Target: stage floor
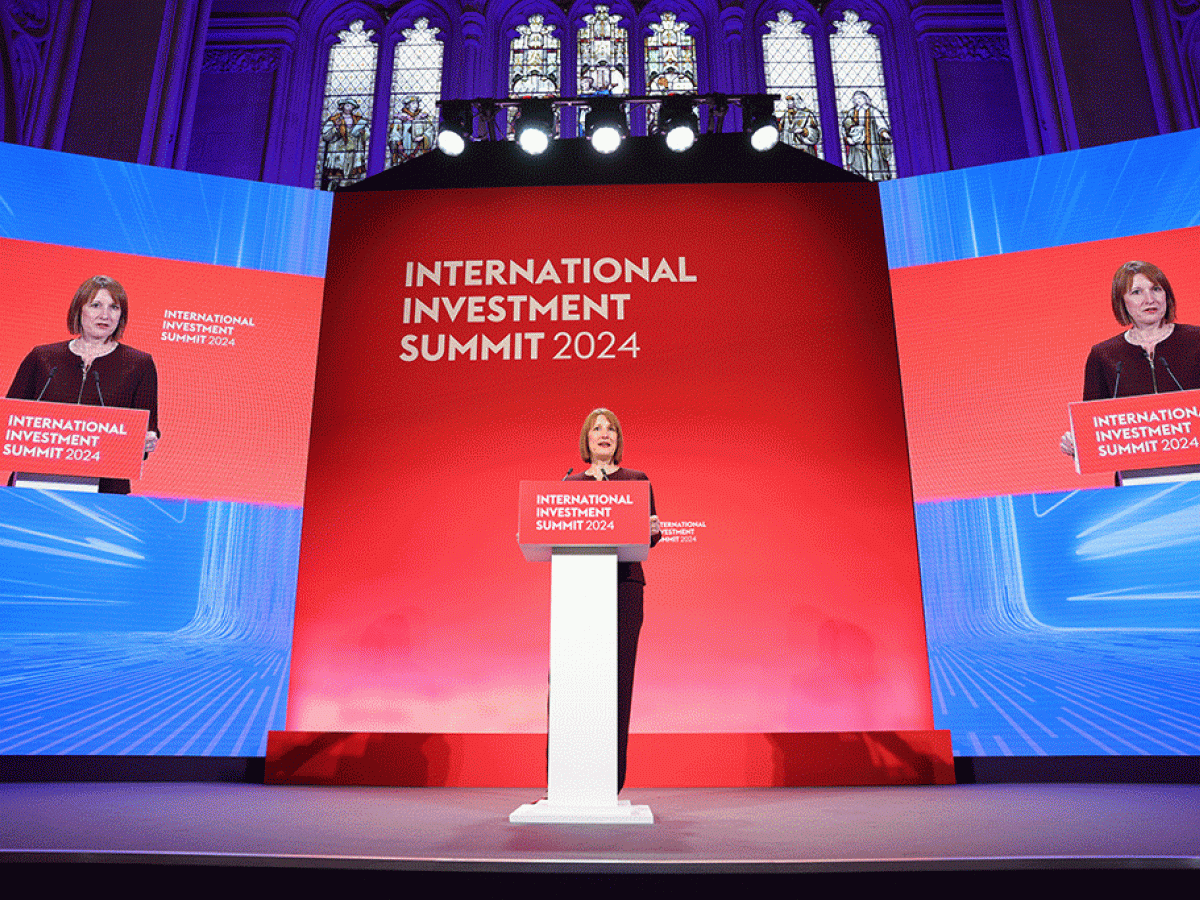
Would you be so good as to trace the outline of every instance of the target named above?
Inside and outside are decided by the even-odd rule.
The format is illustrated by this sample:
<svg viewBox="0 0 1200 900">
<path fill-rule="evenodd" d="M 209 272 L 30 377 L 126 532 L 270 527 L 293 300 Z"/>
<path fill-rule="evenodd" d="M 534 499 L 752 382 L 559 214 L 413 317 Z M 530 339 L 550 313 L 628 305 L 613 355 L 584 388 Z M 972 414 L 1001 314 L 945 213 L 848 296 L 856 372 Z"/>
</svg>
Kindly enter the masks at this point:
<svg viewBox="0 0 1200 900">
<path fill-rule="evenodd" d="M 808 873 L 969 871 L 1019 869 L 1200 869 L 1200 785 L 970 785 L 926 787 L 629 790 L 622 797 L 652 806 L 654 826 L 510 825 L 507 814 L 537 793 L 526 789 L 299 787 L 201 783 L 0 783 L 0 861 L 12 863 L 129 863 L 173 865 L 513 873 Z"/>
</svg>

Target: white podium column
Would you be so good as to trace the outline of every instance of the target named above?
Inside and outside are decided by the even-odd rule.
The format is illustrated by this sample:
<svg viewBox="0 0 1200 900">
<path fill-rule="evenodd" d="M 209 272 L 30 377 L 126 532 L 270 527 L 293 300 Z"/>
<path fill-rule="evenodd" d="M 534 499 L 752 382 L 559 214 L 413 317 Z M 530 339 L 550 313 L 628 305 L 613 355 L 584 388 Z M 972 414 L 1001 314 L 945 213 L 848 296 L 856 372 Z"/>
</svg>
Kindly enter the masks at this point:
<svg viewBox="0 0 1200 900">
<path fill-rule="evenodd" d="M 555 548 L 551 568 L 549 757 L 547 798 L 521 806 L 510 815 L 511 823 L 654 824 L 649 806 L 633 806 L 617 799 L 617 556 L 615 548 Z"/>
</svg>

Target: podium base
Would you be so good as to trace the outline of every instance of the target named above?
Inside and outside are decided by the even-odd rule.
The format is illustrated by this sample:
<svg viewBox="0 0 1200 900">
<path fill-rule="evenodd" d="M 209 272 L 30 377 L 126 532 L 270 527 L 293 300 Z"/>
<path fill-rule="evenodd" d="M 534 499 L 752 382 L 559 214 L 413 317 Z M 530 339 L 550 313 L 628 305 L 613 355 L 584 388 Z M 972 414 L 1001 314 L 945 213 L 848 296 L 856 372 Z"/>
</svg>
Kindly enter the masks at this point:
<svg viewBox="0 0 1200 900">
<path fill-rule="evenodd" d="M 98 493 L 99 477 L 60 475 L 37 473 L 14 472 L 12 484 L 16 487 Z"/>
<path fill-rule="evenodd" d="M 555 804 L 545 798 L 534 803 L 524 804 L 510 814 L 509 821 L 515 824 L 593 824 L 648 825 L 655 824 L 653 815 L 648 805 L 631 805 L 629 801 L 617 801 L 616 805 L 579 806 L 566 804 Z"/>
</svg>

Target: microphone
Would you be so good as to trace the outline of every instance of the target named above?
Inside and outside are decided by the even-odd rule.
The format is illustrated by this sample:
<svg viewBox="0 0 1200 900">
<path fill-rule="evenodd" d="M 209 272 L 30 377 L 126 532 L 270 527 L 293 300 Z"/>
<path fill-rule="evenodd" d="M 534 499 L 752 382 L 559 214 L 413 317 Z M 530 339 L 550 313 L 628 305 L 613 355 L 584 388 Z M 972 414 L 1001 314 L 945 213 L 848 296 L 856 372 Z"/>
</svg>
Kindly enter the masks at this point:
<svg viewBox="0 0 1200 900">
<path fill-rule="evenodd" d="M 1165 358 L 1160 355 L 1157 357 L 1162 363 L 1179 391 L 1183 391 L 1184 389 L 1174 374 Z"/>
<path fill-rule="evenodd" d="M 40 401 L 42 397 L 52 382 L 54 378 L 57 366 L 52 366 L 49 372 L 49 376 L 44 386 L 35 399 L 36 401 Z"/>
<path fill-rule="evenodd" d="M 602 467 L 600 468 L 601 480 L 606 482 L 610 480 L 607 471 Z"/>
<path fill-rule="evenodd" d="M 1123 360 L 1119 360 L 1117 363 L 1116 372 L 1116 377 L 1114 383 L 1114 388 L 1112 398 L 1116 398 L 1119 385 L 1123 364 Z"/>
<path fill-rule="evenodd" d="M 101 391 L 99 374 L 98 370 L 92 369 L 94 378 L 96 390 L 102 407 L 106 405 Z"/>
<path fill-rule="evenodd" d="M 573 467 L 570 467 L 564 475 L 562 480 L 565 481 L 573 473 L 574 469 Z"/>
</svg>

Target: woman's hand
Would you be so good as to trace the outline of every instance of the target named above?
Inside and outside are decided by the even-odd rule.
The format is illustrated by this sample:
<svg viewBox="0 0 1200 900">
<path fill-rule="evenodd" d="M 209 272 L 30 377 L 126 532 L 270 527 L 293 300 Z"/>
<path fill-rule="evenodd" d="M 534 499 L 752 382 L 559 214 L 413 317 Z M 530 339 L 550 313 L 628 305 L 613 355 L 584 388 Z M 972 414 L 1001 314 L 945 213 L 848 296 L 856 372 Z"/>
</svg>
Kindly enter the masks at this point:
<svg viewBox="0 0 1200 900">
<path fill-rule="evenodd" d="M 1063 453 L 1074 458 L 1076 451 L 1075 444 L 1072 431 L 1065 432 L 1060 440 L 1060 448 Z"/>
<path fill-rule="evenodd" d="M 158 433 L 151 431 L 147 431 L 146 434 L 144 449 L 145 454 L 148 454 L 154 451 L 158 443 L 159 437 Z"/>
<path fill-rule="evenodd" d="M 650 533 L 652 537 L 657 536 L 661 534 L 658 517 L 655 515 L 650 516 Z"/>
</svg>

